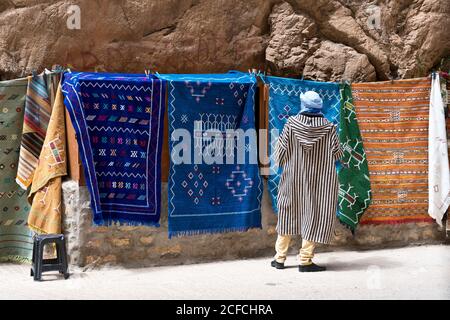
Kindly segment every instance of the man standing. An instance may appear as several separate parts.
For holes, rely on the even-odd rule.
[[[335,163],[343,154],[339,141],[336,126],[323,117],[322,111],[322,100],[316,92],[310,91],[300,95],[301,105],[301,113],[289,118],[277,143],[275,154],[276,161],[283,169],[279,185],[278,202],[278,221],[277,228],[278,236],[275,247],[276,251],[275,259],[271,262],[271,266],[283,270],[292,235],[298,235],[302,236],[302,247],[299,254],[299,272],[306,272],[323,271],[327,268],[312,263],[316,243],[328,244],[333,234],[337,204],[338,191],[339,187]]]

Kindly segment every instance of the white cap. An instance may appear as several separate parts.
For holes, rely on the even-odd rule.
[[[318,93],[317,93],[313,91],[307,91],[307,92],[300,94],[301,105],[302,109],[308,108],[317,109],[322,109],[322,106],[323,102]]]

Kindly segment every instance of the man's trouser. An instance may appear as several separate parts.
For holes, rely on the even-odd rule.
[[[287,235],[278,235],[275,247],[276,251],[275,260],[280,263],[284,263],[285,262],[291,239],[291,236]],[[302,246],[299,252],[298,258],[300,265],[308,265],[312,264],[312,259],[314,256],[315,243],[304,239],[302,241]]]

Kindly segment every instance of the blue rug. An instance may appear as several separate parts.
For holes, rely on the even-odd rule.
[[[161,188],[160,167],[163,134],[162,130],[165,110],[165,82],[151,76],[127,74],[85,73],[66,73],[64,77],[63,90],[66,105],[76,132],[87,184],[91,197],[91,205],[94,212],[94,223],[98,225],[109,225],[116,222],[132,225],[159,225]]]
[[[269,135],[270,175],[268,179],[268,185],[269,191],[272,201],[272,206],[275,212],[277,212],[277,202],[278,186],[282,170],[276,166],[273,157],[278,135],[273,134],[271,130],[276,129],[280,134],[289,116],[297,115],[300,111],[300,94],[309,91],[314,91],[318,93],[323,100],[323,113],[328,120],[338,125],[340,121],[340,92],[338,83],[321,82],[274,77],[264,77],[264,82],[269,85]]]
[[[250,156],[256,160],[257,148],[249,137],[239,140],[243,147],[241,155],[245,155],[245,162],[238,164],[238,149],[226,131],[230,129],[255,129],[255,98],[256,78],[252,75],[235,72],[224,74],[184,75],[159,75],[168,81],[168,102],[171,161],[169,177],[169,237],[176,236],[223,232],[245,231],[251,228],[261,228],[261,211],[262,183],[257,162],[251,163]],[[191,161],[196,156],[213,155],[219,160],[209,164],[204,161]],[[183,129],[193,137],[186,140],[175,137],[180,131],[175,129]],[[230,163],[225,161],[228,156],[233,156],[235,161]],[[186,156],[185,161],[175,160],[180,155]],[[185,148],[182,153],[180,147]]]

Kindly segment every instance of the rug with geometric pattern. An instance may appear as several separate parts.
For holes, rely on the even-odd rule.
[[[150,225],[159,226],[161,190],[161,155],[163,134],[162,130],[165,111],[165,82],[150,76],[135,74],[122,74],[73,72],[64,74],[64,81],[62,85],[65,106],[68,110],[77,135],[78,144],[87,184],[91,197],[91,204],[94,214],[94,223],[98,225],[109,225],[117,222],[129,225]]]
[[[428,124],[431,82],[430,78],[416,78],[418,79],[401,80],[370,83],[352,83],[352,93],[358,121],[367,157],[372,190],[372,203],[365,212],[361,220],[361,224],[392,224],[414,222],[431,222],[435,221],[428,215]]]
[[[17,261],[25,261],[31,258],[33,244],[32,241],[32,234],[27,225],[27,220],[30,207],[27,201],[27,196],[26,191],[21,189],[15,181],[17,170],[24,114],[24,109],[28,80],[24,78],[22,79],[12,80],[0,82],[0,261],[10,260]]]
[[[272,200],[272,206],[275,213],[278,212],[277,205],[278,185],[280,180],[282,169],[277,167],[274,160],[274,152],[277,139],[289,117],[296,115],[300,112],[300,94],[309,91],[314,91],[318,93],[323,101],[323,107],[322,111],[327,119],[337,125],[339,125],[340,119],[340,103],[341,99],[338,83],[301,80],[268,76],[264,78],[264,82],[269,85],[269,146],[270,168],[270,174],[268,181],[269,192]]]
[[[255,97],[256,79],[254,75],[236,72],[232,72],[225,74],[185,75],[160,75],[168,81],[168,105],[171,160],[169,176],[169,237],[224,232],[245,231],[251,228],[261,228],[261,211],[262,183],[258,169],[255,121]],[[248,135],[234,135],[239,131]],[[183,138],[183,132],[189,135]]]

